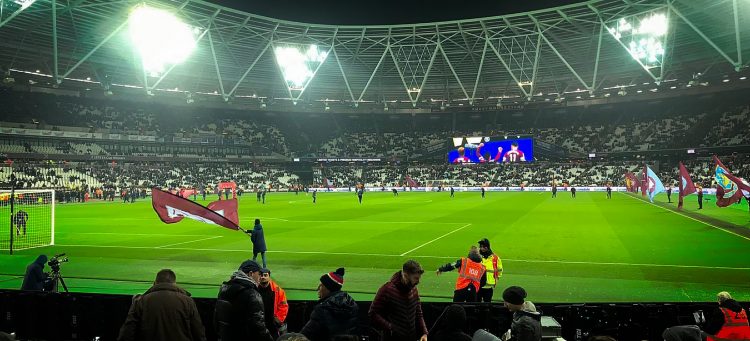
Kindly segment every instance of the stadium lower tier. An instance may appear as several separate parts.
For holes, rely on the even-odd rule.
[[[157,187],[175,189],[187,188],[200,190],[204,188],[209,195],[214,193],[219,182],[232,181],[245,192],[265,188],[272,191],[289,190],[294,187],[317,187],[346,188],[361,185],[368,187],[436,187],[440,185],[460,187],[518,187],[550,186],[553,182],[575,186],[603,186],[610,182],[613,186],[625,186],[624,175],[627,171],[637,173],[643,168],[643,162],[587,162],[565,163],[539,162],[527,164],[491,164],[469,165],[425,164],[309,164],[289,163],[249,164],[152,162],[148,163],[110,162],[62,162],[18,160],[0,165],[0,188],[10,188],[11,173],[17,180],[16,188],[44,188],[86,190],[91,198],[103,196],[108,191],[119,197],[124,191],[142,190]],[[688,160],[684,162],[694,181],[710,188],[713,181],[713,162],[708,158]],[[725,165],[736,175],[750,179],[750,154],[735,154],[721,158]],[[678,178],[677,161],[652,161],[647,163],[657,172],[664,183],[676,186]]]

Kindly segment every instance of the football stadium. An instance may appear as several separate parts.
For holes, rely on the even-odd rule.
[[[259,4],[225,0],[0,0],[0,319],[1,340],[750,340],[750,182],[750,61],[750,3],[744,0],[603,0],[433,4],[319,2]]]

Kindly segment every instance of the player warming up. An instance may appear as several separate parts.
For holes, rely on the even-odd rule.
[[[23,235],[26,235],[27,231],[27,229],[28,213],[23,210],[19,210],[15,215],[13,220],[16,227],[16,236],[20,235],[21,231],[22,228],[23,231]]]

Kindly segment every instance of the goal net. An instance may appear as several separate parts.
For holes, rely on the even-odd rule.
[[[0,190],[0,250],[7,251],[21,250],[54,245],[54,225],[55,197],[54,190],[16,190],[11,198],[11,190]]]

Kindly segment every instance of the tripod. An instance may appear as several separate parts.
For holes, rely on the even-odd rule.
[[[55,293],[59,292],[59,286],[61,283],[64,290],[64,292],[69,292],[69,291],[59,270],[59,267],[55,268],[53,267],[49,280],[51,281],[51,292],[55,292]]]

